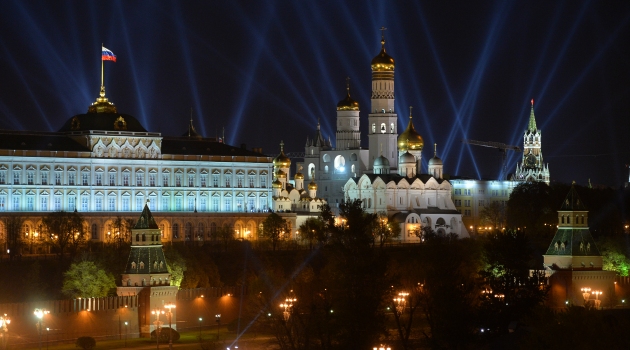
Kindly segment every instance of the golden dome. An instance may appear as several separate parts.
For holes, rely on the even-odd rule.
[[[341,100],[337,105],[337,110],[340,111],[345,110],[349,110],[358,111],[359,109],[359,103],[351,98],[349,92],[348,93],[345,99]]]
[[[276,173],[276,178],[286,178],[287,176],[285,172],[281,170],[278,170]]]
[[[304,179],[304,175],[301,173],[299,172],[295,174],[295,179],[299,179],[303,180]]]
[[[318,186],[317,185],[314,181],[311,181],[308,186],[308,189],[311,190],[317,190]]]
[[[284,144],[282,140],[280,144],[281,148],[281,152],[273,161],[273,165],[276,167],[284,168],[288,168],[291,164],[291,160],[284,154],[283,148]]]
[[[349,89],[350,89],[349,84],[349,78],[347,78],[347,96],[337,104],[337,109],[338,111],[349,110],[358,111],[359,109],[359,103],[351,98],[350,96]]]
[[[397,140],[398,150],[422,150],[424,143],[423,139],[420,134],[417,133],[415,129],[412,120],[412,116],[410,112],[409,122],[407,127],[404,132],[400,134]]]
[[[378,55],[371,60],[371,66],[373,71],[393,71],[395,67],[395,62],[393,58],[387,54],[384,46],[385,42],[384,38],[381,39],[382,48]]]
[[[277,189],[282,188],[282,184],[277,178],[272,184],[272,188]]]

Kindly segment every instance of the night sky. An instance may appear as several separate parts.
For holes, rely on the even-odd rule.
[[[496,179],[500,174],[498,150],[463,145],[461,139],[501,142],[521,147],[533,97],[538,126],[542,131],[543,157],[549,164],[552,181],[600,184],[617,187],[629,179],[626,164],[630,164],[630,1],[371,1],[326,1],[3,1],[0,11],[0,128],[57,131],[72,115],[85,113],[100,91],[101,43],[117,55],[117,63],[105,62],[105,84],[108,97],[122,113],[134,115],[148,130],[176,136],[184,133],[192,110],[197,130],[207,137],[220,136],[224,127],[227,144],[262,147],[265,154],[277,155],[281,139],[287,152],[303,152],[306,138],[313,136],[319,118],[324,135],[334,140],[337,102],[346,95],[346,77],[350,77],[352,97],[360,103],[364,146],[367,147],[367,119],[370,106],[370,60],[380,51],[381,26],[385,27],[386,50],[396,61],[396,105],[401,133],[408,121],[409,106],[413,106],[415,127],[425,140],[424,160],[432,157],[434,143],[438,143],[438,155],[445,161],[445,173],[475,178]],[[512,173],[521,154],[510,154],[508,169]]]

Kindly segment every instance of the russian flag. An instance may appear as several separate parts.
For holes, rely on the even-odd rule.
[[[102,61],[109,60],[116,62],[116,55],[110,50],[104,47],[102,47]]]

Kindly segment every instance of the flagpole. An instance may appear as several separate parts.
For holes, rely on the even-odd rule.
[[[103,45],[102,43],[101,57],[101,87],[105,86],[104,85],[104,65],[102,57]]]

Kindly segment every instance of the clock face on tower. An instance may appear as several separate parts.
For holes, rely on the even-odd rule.
[[[530,153],[530,154],[527,155],[525,159],[525,164],[526,166],[531,168],[535,167],[536,161],[536,159],[534,155]]]

